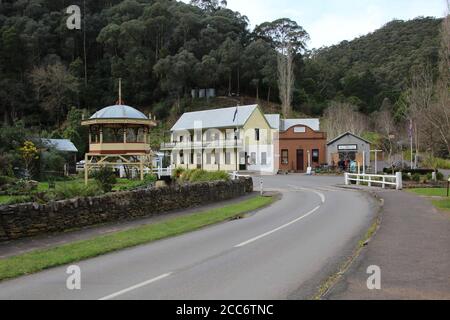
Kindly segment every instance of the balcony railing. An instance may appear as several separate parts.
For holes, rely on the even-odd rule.
[[[216,140],[212,141],[195,141],[193,142],[189,141],[179,142],[161,143],[161,149],[164,150],[181,149],[179,150],[188,149],[205,149],[228,148],[233,148],[235,147],[239,148],[243,147],[243,140]]]

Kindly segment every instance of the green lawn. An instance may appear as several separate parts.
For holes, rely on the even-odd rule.
[[[275,199],[271,197],[256,197],[251,199],[223,207],[207,211],[179,217],[173,218],[157,223],[111,234],[97,237],[92,239],[68,244],[53,248],[35,251],[28,253],[0,260],[0,280],[16,277],[36,272],[53,267],[82,260],[118,250],[147,243],[169,237],[178,235],[217,223],[238,217],[243,214],[271,204]]]
[[[0,204],[5,204],[9,202],[13,199],[13,196],[5,195],[0,195]]]
[[[447,189],[445,188],[414,188],[412,189],[408,189],[407,191],[418,194],[418,195],[429,196],[438,196],[445,197],[446,195]]]
[[[440,209],[447,210],[449,210],[450,212],[450,199],[445,199],[447,200],[433,200],[432,202],[434,206]]]

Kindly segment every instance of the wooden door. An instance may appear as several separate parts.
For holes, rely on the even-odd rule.
[[[304,165],[304,150],[302,149],[298,149],[297,152],[297,171],[302,172],[306,171],[305,170]]]

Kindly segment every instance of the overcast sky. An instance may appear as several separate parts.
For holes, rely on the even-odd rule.
[[[292,19],[305,28],[312,38],[308,45],[309,49],[336,44],[344,40],[350,40],[378,29],[386,23],[394,19],[408,20],[420,16],[428,16],[443,17],[446,8],[445,0],[228,0],[228,8],[240,12],[248,17],[252,28],[257,24],[283,17]],[[182,0],[188,3],[189,0]]]

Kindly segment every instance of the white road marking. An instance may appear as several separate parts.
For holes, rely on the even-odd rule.
[[[318,206],[312,210],[304,215],[286,224],[274,229],[270,231],[253,238],[252,238],[233,247],[236,248],[242,247],[274,233],[283,229],[307,217],[311,215],[315,212],[321,207],[319,206]]]
[[[289,185],[289,187],[291,187],[295,189],[300,190],[308,191],[312,192],[316,194],[321,198],[321,202],[324,203],[325,203],[326,199],[324,194],[316,190],[312,189],[304,188],[293,185]]]
[[[157,277],[138,284],[115,293],[104,297],[99,299],[100,300],[109,300],[115,298],[128,292],[132,291],[150,284],[168,277],[173,273],[167,273]]]

